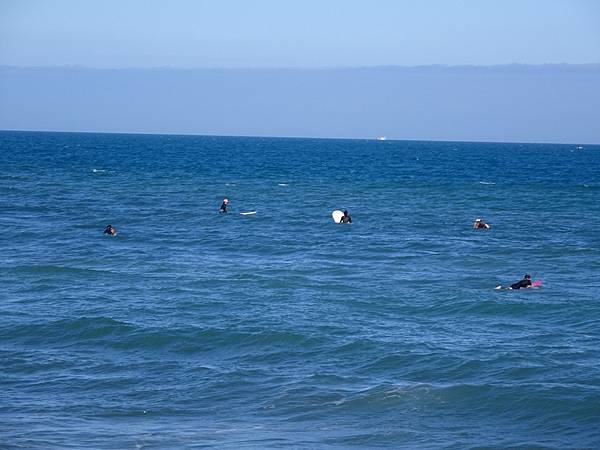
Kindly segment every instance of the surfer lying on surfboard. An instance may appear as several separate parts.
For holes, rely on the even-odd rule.
[[[510,285],[505,289],[523,289],[541,286],[542,283],[540,279],[533,282],[531,280],[531,275],[525,274],[523,278],[519,281]],[[502,289],[501,284],[494,289]]]

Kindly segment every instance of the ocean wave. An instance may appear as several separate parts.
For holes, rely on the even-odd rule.
[[[45,322],[8,326],[0,330],[0,336],[7,340],[22,339],[27,342],[31,343],[36,342],[44,344],[55,343],[59,343],[66,346],[104,337],[111,335],[115,336],[119,335],[124,336],[136,328],[129,324],[106,317],[82,317],[75,319],[63,319]]]
[[[18,265],[7,268],[7,271],[18,274],[34,274],[40,276],[63,275],[83,276],[117,274],[116,272],[108,269],[100,269],[76,267],[63,266],[47,264],[45,265],[31,264],[33,265]]]
[[[323,338],[286,330],[268,330],[244,331],[219,328],[204,328],[190,327],[172,328],[143,326],[107,317],[82,317],[75,319],[64,319],[5,327],[0,334],[5,339],[23,339],[29,343],[38,342],[57,344],[64,346],[91,345],[107,346],[112,348],[124,350],[156,350],[168,348],[177,353],[190,354],[218,348],[245,349],[267,357],[271,354],[285,352],[295,348],[301,348],[306,352],[321,342]]]

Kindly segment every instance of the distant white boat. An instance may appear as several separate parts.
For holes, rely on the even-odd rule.
[[[384,136],[377,136],[375,139],[379,141],[385,141],[387,138]]]
[[[583,149],[583,146],[577,146],[576,149],[581,150]]]

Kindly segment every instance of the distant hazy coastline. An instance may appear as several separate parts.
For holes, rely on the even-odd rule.
[[[388,66],[347,68],[283,69],[99,69],[80,67],[0,67],[0,129],[238,135],[369,138],[382,135],[395,139],[580,143],[600,143],[600,132],[597,121],[600,104],[600,64],[560,64],[528,65],[515,64],[492,66]]]

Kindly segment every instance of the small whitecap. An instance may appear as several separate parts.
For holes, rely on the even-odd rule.
[[[107,170],[99,169],[92,169],[92,172],[95,173],[105,173],[106,171]]]
[[[494,185],[497,184],[493,182],[481,181],[480,180],[479,184],[486,185]]]
[[[289,186],[289,184],[285,183],[278,183],[278,186],[282,186],[286,187],[284,186]]]

